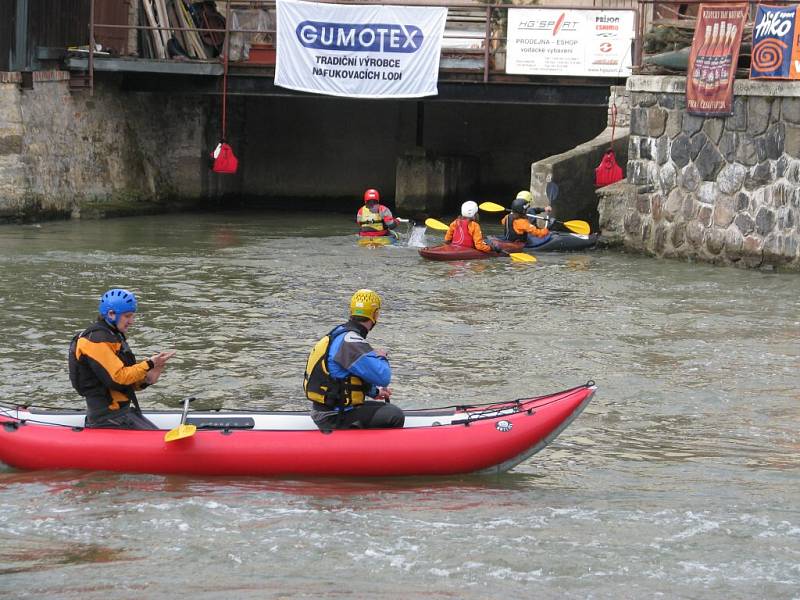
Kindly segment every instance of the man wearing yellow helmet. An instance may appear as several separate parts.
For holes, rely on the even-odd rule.
[[[507,241],[528,241],[528,237],[539,238],[543,238],[549,235],[549,230],[545,227],[541,228],[537,227],[530,222],[528,218],[529,211],[535,213],[543,211],[549,214],[552,208],[548,205],[543,209],[535,209],[529,206],[532,201],[532,195],[530,191],[526,190],[521,190],[511,204],[511,211],[509,215],[504,216],[500,223],[503,225],[503,234],[500,239]]]
[[[373,349],[365,339],[377,322],[381,306],[381,298],[375,291],[362,289],[354,293],[350,302],[350,317],[347,322],[336,327],[316,343],[309,356],[304,375],[304,390],[308,399],[312,401],[311,416],[321,430],[361,428],[388,428],[403,427],[404,415],[401,409],[389,403],[392,392],[388,386],[391,380],[391,368],[385,352]],[[376,400],[366,400],[367,396]]]

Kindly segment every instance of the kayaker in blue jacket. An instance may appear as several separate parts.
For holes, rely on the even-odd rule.
[[[389,403],[392,393],[389,387],[391,380],[391,368],[385,352],[381,350],[374,350],[365,339],[377,322],[381,304],[381,297],[373,290],[361,289],[353,294],[350,304],[350,319],[345,323],[336,327],[316,343],[309,356],[304,375],[304,390],[308,399],[312,401],[311,416],[321,430],[361,428],[394,428],[403,426],[405,417],[402,410]]]

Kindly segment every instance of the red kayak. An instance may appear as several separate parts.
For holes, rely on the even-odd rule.
[[[419,254],[424,258],[437,261],[452,261],[463,260],[484,259],[505,256],[497,252],[482,252],[473,247],[467,247],[451,244],[444,244],[439,246],[423,248],[419,249]],[[522,252],[524,248],[524,242],[510,242],[495,240],[495,245],[508,253],[517,252]]]
[[[597,389],[592,381],[586,384],[546,396],[486,404],[406,411],[406,423],[402,429],[319,431],[306,412],[192,412],[186,423],[197,426],[195,434],[167,443],[164,433],[180,426],[180,411],[143,413],[162,430],[142,431],[83,428],[85,415],[82,411],[43,411],[26,407],[0,406],[0,461],[19,469],[70,469],[167,474],[233,476],[422,476],[505,472],[545,447],[584,409]]]

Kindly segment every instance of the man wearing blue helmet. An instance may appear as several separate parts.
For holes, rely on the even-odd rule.
[[[157,382],[166,363],[175,353],[171,352],[161,352],[146,360],[138,362],[127,343],[125,334],[134,321],[137,301],[133,293],[125,289],[113,288],[102,295],[98,308],[99,316],[96,322],[74,337],[69,349],[69,371],[72,384],[78,393],[86,398],[87,406],[86,427],[96,428],[146,429],[158,428],[141,414],[135,392]]]

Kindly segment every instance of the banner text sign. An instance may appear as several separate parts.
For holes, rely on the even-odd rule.
[[[799,6],[774,6],[758,5],[753,28],[752,49],[750,79],[764,78],[769,79],[800,79],[800,45],[796,41]]]
[[[512,9],[508,9],[508,20],[506,72],[510,74],[541,74],[575,76],[616,77],[628,77],[631,73],[631,50],[635,32],[636,15],[634,11],[614,10]]]
[[[275,85],[300,91],[358,98],[404,98],[436,95],[441,44],[447,13],[447,8],[373,5],[342,5],[304,2],[296,0],[277,0],[277,43]]]

